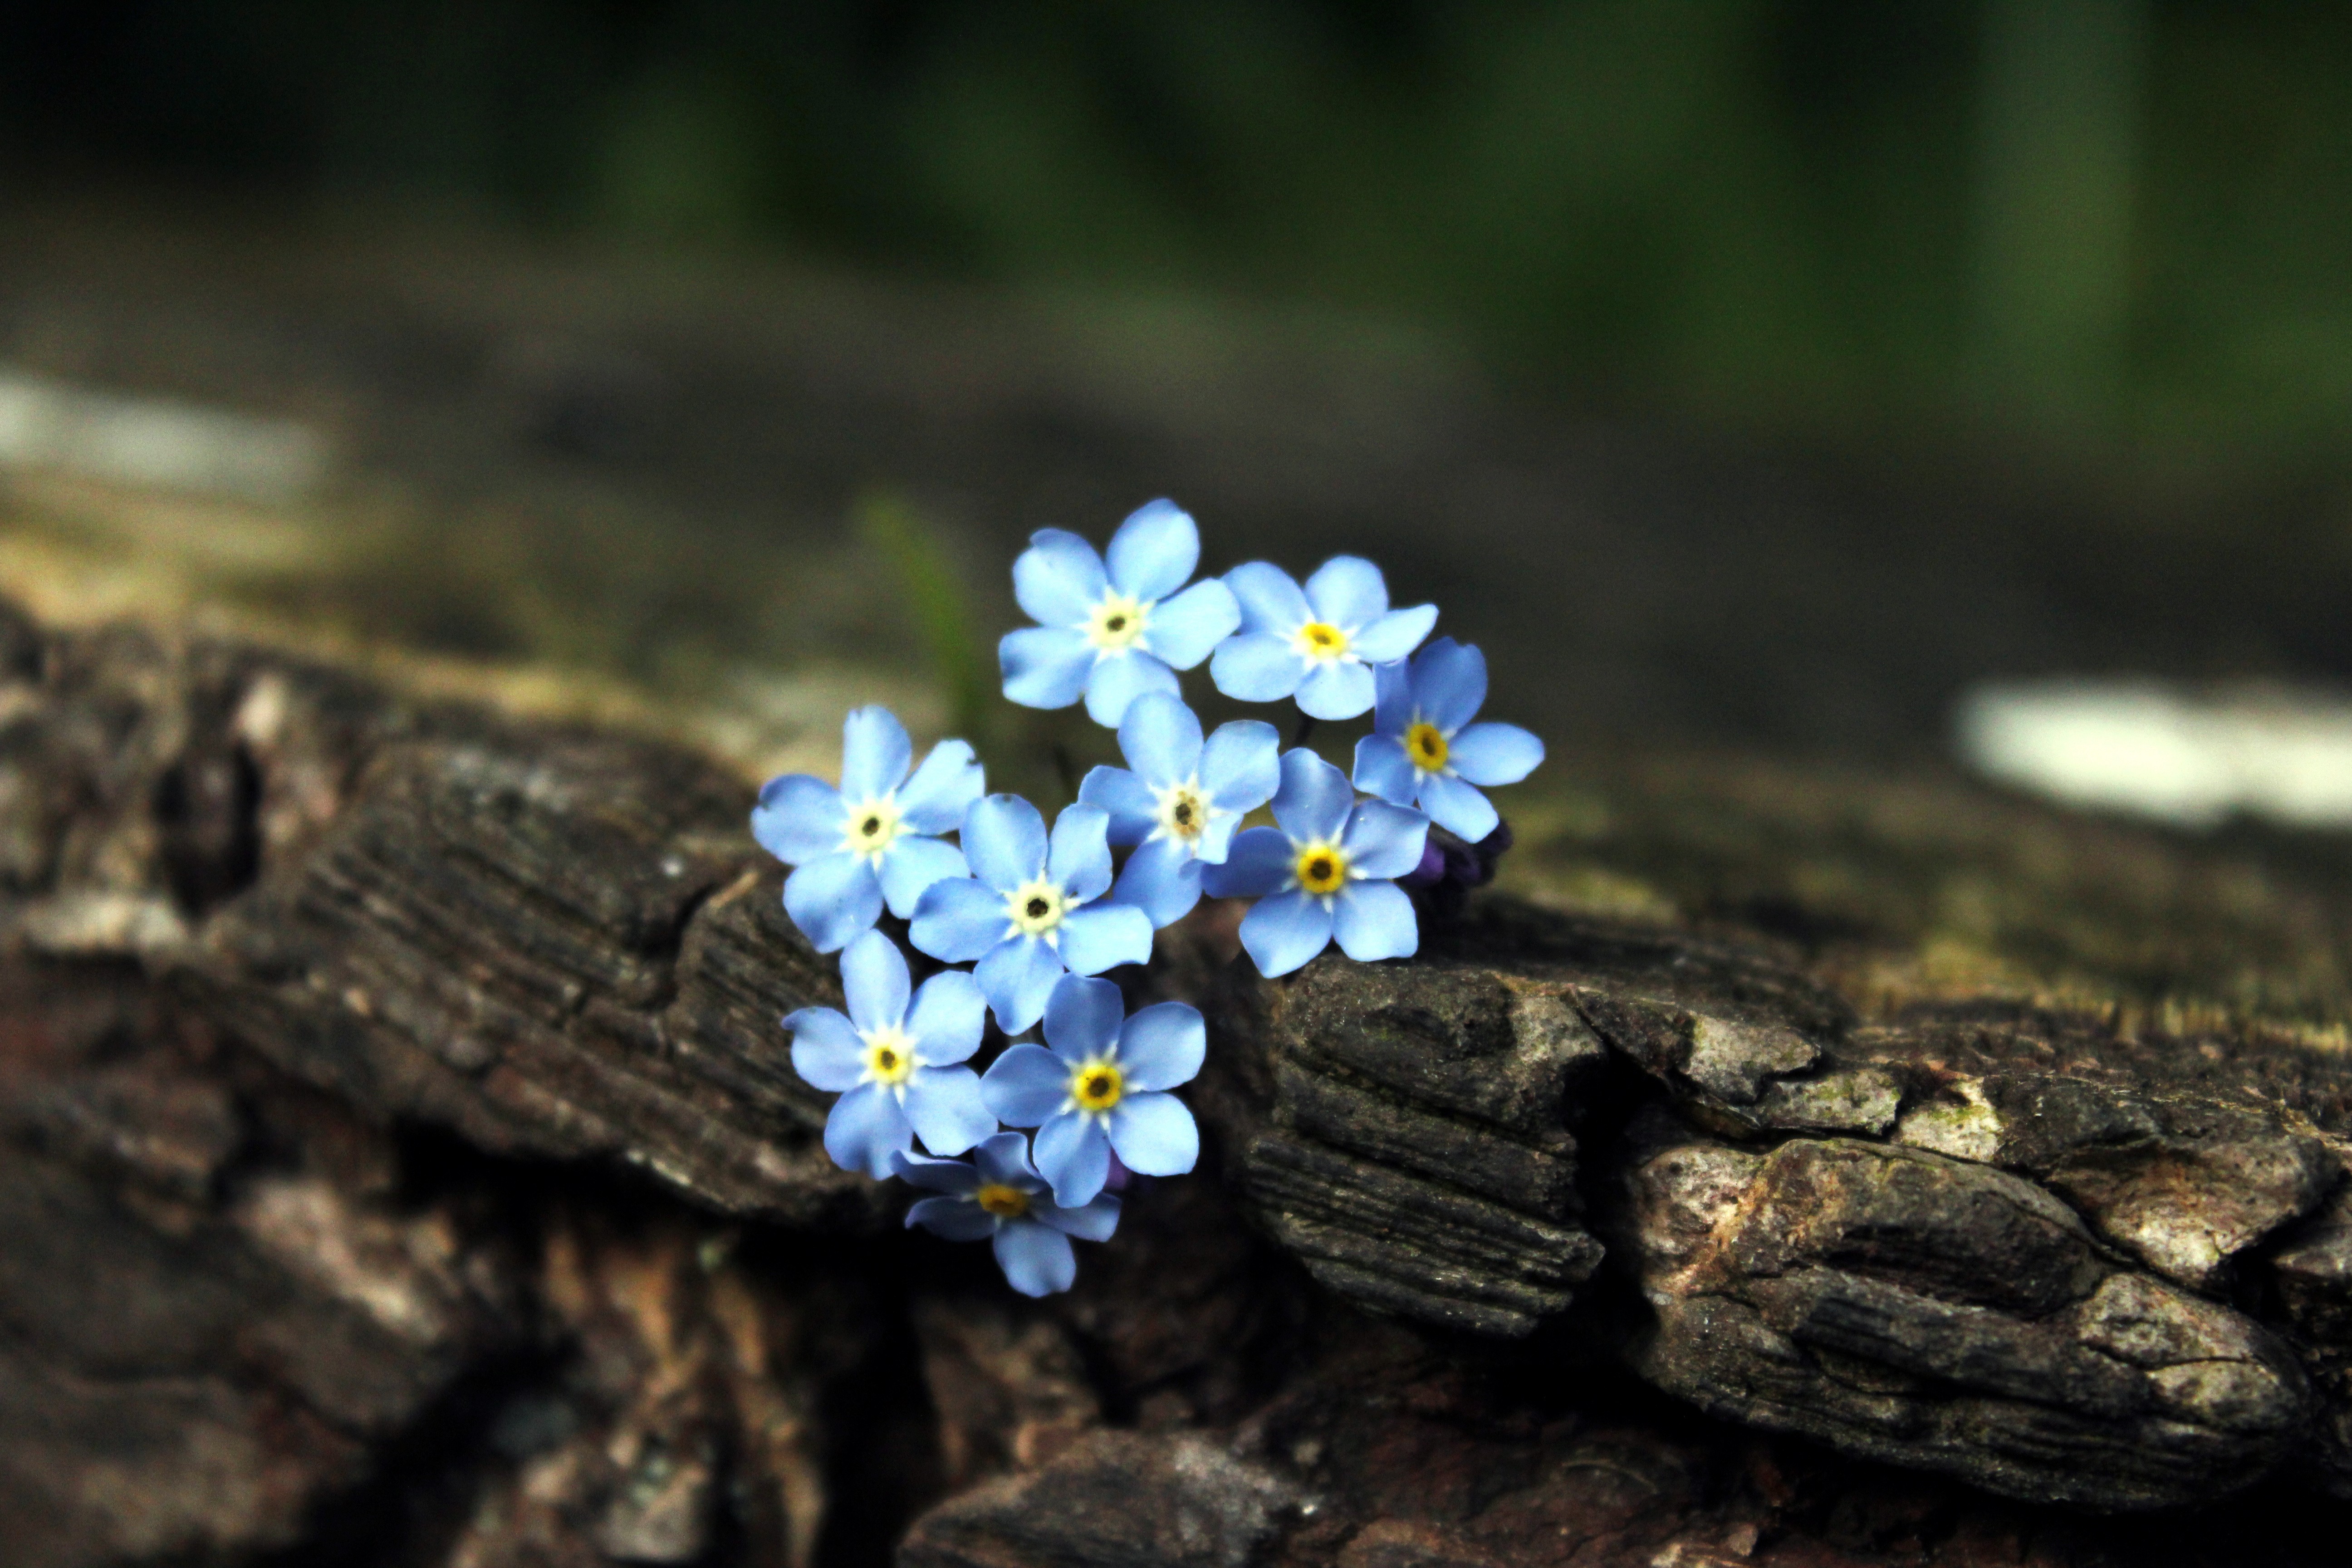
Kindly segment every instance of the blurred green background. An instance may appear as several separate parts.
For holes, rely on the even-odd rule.
[[[115,3],[11,10],[0,26],[0,163],[20,185],[122,177],[313,205],[450,209],[573,234],[771,250],[928,278],[1244,298],[1454,333],[1518,384],[1579,403],[1879,442],[1988,431],[2032,448],[2172,470],[2334,463],[2352,417],[2352,6],[2186,0],[851,0],[557,4],[551,0]]]

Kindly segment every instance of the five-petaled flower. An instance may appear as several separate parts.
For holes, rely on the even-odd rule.
[[[1212,578],[1182,589],[1199,562],[1199,535],[1192,517],[1163,499],[1133,512],[1114,534],[1105,561],[1084,538],[1061,530],[1040,530],[1013,566],[1018,604],[1040,625],[1008,633],[999,644],[1004,696],[1018,704],[1041,709],[1065,708],[1084,696],[1089,718],[1108,728],[1118,726],[1132,699],[1150,691],[1177,693],[1176,670],[1192,668],[1240,624],[1241,612],[1225,584]]]
[[[848,945],[840,961],[848,1014],[823,1007],[802,1008],[782,1020],[793,1037],[792,1061],[802,1078],[819,1089],[844,1091],[828,1117],[824,1133],[825,1149],[839,1165],[882,1178],[893,1173],[892,1157],[908,1149],[914,1136],[937,1155],[960,1154],[996,1131],[997,1121],[985,1105],[975,1072],[964,1065],[982,1039],[985,1004],[970,974],[945,971],[926,980],[909,1003],[909,972],[905,958],[881,931],[868,931]]]
[[[1106,1193],[1077,1207],[1055,1203],[1027,1155],[1022,1132],[999,1132],[978,1144],[971,1162],[899,1155],[894,1170],[912,1184],[943,1195],[922,1198],[911,1205],[905,1219],[909,1227],[919,1225],[951,1241],[992,1238],[995,1257],[1012,1288],[1033,1298],[1066,1290],[1075,1280],[1076,1262],[1069,1237],[1097,1242],[1110,1239],[1119,1217],[1120,1199]]]
[[[988,1108],[1008,1125],[1035,1128],[1035,1163],[1064,1205],[1083,1205],[1103,1190],[1113,1151],[1127,1168],[1142,1175],[1181,1174],[1192,1169],[1199,1152],[1198,1131],[1189,1110],[1168,1089],[1192,1079],[1206,1053],[1202,1016],[1181,1002],[1149,1005],[1128,1018],[1116,984],[1072,976],[1056,984],[1045,1015],[1045,1047],[1018,1043],[1003,1053],[982,1081]]]
[[[885,903],[901,919],[911,916],[923,891],[942,878],[963,876],[967,868],[959,849],[935,835],[954,831],[984,786],[982,771],[970,745],[960,740],[941,741],[909,778],[912,747],[905,728],[883,707],[852,710],[845,722],[842,780],[839,789],[806,773],[778,776],[764,786],[751,820],[754,837],[779,860],[797,868],[785,883],[785,910],[821,953],[837,951],[875,924]]]
[[[1152,692],[1132,702],[1119,726],[1119,742],[1130,769],[1097,766],[1084,779],[1078,797],[1110,813],[1109,843],[1136,847],[1119,873],[1111,898],[1144,910],[1154,926],[1166,926],[1188,912],[1200,900],[1202,865],[1223,862],[1243,816],[1267,802],[1279,784],[1278,732],[1260,721],[1235,721],[1223,725],[1204,742],[1199,720],[1179,699]]]
[[[1282,784],[1272,803],[1278,828],[1249,828],[1236,837],[1225,863],[1204,871],[1205,890],[1212,896],[1258,898],[1240,926],[1241,942],[1265,976],[1289,973],[1322,952],[1335,935],[1347,956],[1363,962],[1411,955],[1418,950],[1418,922],[1409,897],[1391,879],[1418,867],[1426,842],[1428,821],[1421,814],[1376,800],[1358,801],[1345,773],[1309,752],[1297,748],[1281,758]]]
[[[1423,649],[1407,666],[1382,666],[1377,672],[1379,692],[1375,714],[1376,731],[1357,743],[1354,784],[1396,805],[1416,805],[1438,825],[1474,845],[1496,830],[1500,816],[1476,785],[1496,786],[1522,781],[1545,757],[1544,742],[1525,729],[1501,722],[1471,723],[1486,694],[1488,674],[1479,648],[1440,637]]]
[[[1431,631],[1438,613],[1433,605],[1391,611],[1385,582],[1377,567],[1360,558],[1339,555],[1322,564],[1302,589],[1286,573],[1263,561],[1237,566],[1224,576],[1242,609],[1241,631],[1217,646],[1212,664],[1212,677],[1220,692],[1245,701],[1275,701],[1296,695],[1300,710],[1318,720],[1341,720],[1360,715],[1375,704],[1374,666],[1404,659]]]
[[[934,882],[917,904],[909,935],[917,948],[949,963],[976,962],[973,975],[1004,1032],[1016,1035],[1036,1023],[1064,971],[1087,975],[1150,957],[1152,926],[1145,911],[1125,903],[1096,902],[1113,882],[1106,811],[1076,803],[1060,812],[1049,839],[1041,813],[1025,799],[997,794],[974,802],[965,815],[961,838],[972,875]]]

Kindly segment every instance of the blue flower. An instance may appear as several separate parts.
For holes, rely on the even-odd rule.
[[[1066,1290],[1075,1280],[1076,1262],[1068,1237],[1100,1242],[1111,1237],[1119,1217],[1120,1199],[1106,1194],[1079,1207],[1060,1206],[1045,1195],[1046,1186],[1028,1159],[1024,1134],[1002,1131],[979,1143],[972,1162],[899,1155],[894,1170],[911,1184],[945,1195],[922,1198],[910,1206],[905,1220],[953,1241],[992,1237],[994,1254],[1010,1285],[1033,1298]]]
[[[785,882],[784,908],[820,952],[835,952],[875,924],[886,900],[892,913],[908,919],[925,889],[940,879],[966,874],[961,852],[935,835],[953,831],[983,788],[983,772],[968,743],[956,739],[938,743],[909,780],[912,746],[903,725],[883,707],[852,710],[845,723],[841,787],[837,789],[806,773],[778,776],[764,786],[751,821],[755,838],[781,861],[798,868]]]
[[[1079,535],[1058,530],[1039,531],[1013,567],[1018,604],[1040,625],[1007,634],[999,644],[1004,696],[1017,703],[1040,710],[1067,707],[1084,695],[1089,718],[1107,727],[1118,725],[1131,699],[1149,691],[1178,692],[1175,670],[1192,668],[1240,624],[1241,612],[1226,584],[1211,578],[1179,593],[1199,563],[1199,538],[1192,518],[1162,499],[1139,509],[1123,522],[1108,546],[1108,563]]]
[[[1128,1169],[1147,1175],[1180,1174],[1192,1170],[1199,1152],[1198,1130],[1188,1109],[1167,1090],[1193,1078],[1205,1058],[1205,1028],[1201,1014],[1183,1003],[1160,1003],[1126,1018],[1118,988],[1108,981],[1069,977],[1056,984],[1044,1016],[1046,1045],[1015,1044],[1000,1056],[982,1081],[982,1096],[992,1112],[1012,1126],[1034,1127],[1036,1163],[1065,1206],[1086,1203],[1104,1189],[1112,1152]]]
[[[1279,828],[1251,828],[1236,837],[1226,862],[1204,872],[1205,890],[1213,897],[1255,897],[1260,900],[1241,922],[1240,940],[1265,976],[1295,971],[1324,950],[1335,934],[1344,952],[1360,962],[1412,955],[1418,948],[1417,921],[1409,896],[1391,880],[1419,866],[1426,840],[1428,821],[1421,814],[1377,801],[1358,802],[1345,774],[1306,750],[1295,749],[1281,758],[1282,784],[1272,804]]]
[[[1266,563],[1245,563],[1224,575],[1242,609],[1242,631],[1216,647],[1212,677],[1220,692],[1245,701],[1275,701],[1296,695],[1300,710],[1316,719],[1339,720],[1360,715],[1375,704],[1372,666],[1402,660],[1429,634],[1438,615],[1433,605],[1391,611],[1384,579],[1375,566],[1357,557],[1338,556],[1324,563],[1301,588],[1287,574]]]
[[[1151,692],[1132,702],[1119,726],[1120,747],[1132,771],[1097,765],[1084,779],[1078,797],[1110,813],[1108,837],[1112,845],[1138,847],[1122,868],[1111,897],[1146,910],[1155,927],[1169,925],[1199,901],[1202,864],[1223,862],[1242,816],[1269,800],[1279,784],[1278,735],[1271,724],[1243,720],[1222,725],[1204,743],[1198,718],[1179,699]]]
[[[964,816],[961,842],[973,875],[934,882],[917,904],[909,936],[917,948],[949,963],[977,962],[973,975],[1004,1032],[1016,1035],[1036,1023],[1064,971],[1093,975],[1117,964],[1148,961],[1153,927],[1142,910],[1118,903],[1093,904],[1112,884],[1107,812],[1082,803],[1063,809],[1049,838],[1038,809],[1017,796],[997,794],[973,803]]]
[[[1476,785],[1499,786],[1522,781],[1545,757],[1544,742],[1525,729],[1499,722],[1471,724],[1487,692],[1487,673],[1480,649],[1441,637],[1423,649],[1407,668],[1395,664],[1379,668],[1375,733],[1358,742],[1353,779],[1356,785],[1398,805],[1416,805],[1439,826],[1475,845],[1498,826],[1499,815]]]
[[[959,1154],[997,1130],[997,1119],[986,1109],[974,1071],[965,1065],[983,1036],[984,1003],[971,976],[958,970],[934,974],[909,1001],[909,972],[904,956],[883,933],[870,931],[850,943],[840,963],[848,1015],[824,1007],[802,1008],[782,1020],[793,1036],[792,1062],[802,1078],[817,1089],[843,1092],[827,1119],[824,1141],[828,1152],[844,1169],[861,1170],[880,1180],[893,1173],[892,1160],[917,1136],[936,1154]]]

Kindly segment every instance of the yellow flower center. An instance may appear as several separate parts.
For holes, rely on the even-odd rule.
[[[1295,646],[1303,656],[1312,660],[1333,661],[1347,654],[1349,645],[1348,636],[1337,626],[1320,621],[1311,621],[1299,627],[1294,637]]]
[[[1318,842],[1298,849],[1294,873],[1299,886],[1312,896],[1328,897],[1340,890],[1349,879],[1349,862],[1346,852],[1336,845],[1327,842]]]
[[[1098,1058],[1084,1063],[1071,1076],[1069,1096],[1081,1110],[1091,1113],[1108,1112],[1118,1103],[1123,1094],[1123,1074],[1114,1063]]]
[[[850,805],[845,811],[841,847],[849,853],[877,858],[903,831],[900,808],[888,797],[876,797]]]
[[[1148,627],[1150,605],[1111,592],[1097,604],[1090,614],[1087,637],[1101,653],[1119,652],[1133,644]]]
[[[1066,902],[1061,888],[1053,882],[1042,879],[1024,885],[1006,898],[1007,916],[1018,931],[1026,935],[1042,936],[1049,934],[1058,926],[1066,911]]]
[[[1172,786],[1161,793],[1159,806],[1159,820],[1163,830],[1171,837],[1189,841],[1199,837],[1208,825],[1210,809],[1207,802],[1197,787],[1189,783]]]
[[[901,1028],[893,1026],[877,1030],[863,1037],[866,1042],[866,1075],[871,1081],[894,1086],[906,1081],[917,1064],[911,1042]]]
[[[1405,749],[1415,768],[1423,773],[1437,773],[1445,766],[1449,752],[1447,740],[1436,727],[1425,721],[1416,721],[1409,727],[1404,739]]]
[[[1002,1218],[1013,1219],[1024,1216],[1030,1206],[1030,1195],[1017,1187],[993,1183],[982,1185],[975,1194],[977,1203],[985,1212]]]

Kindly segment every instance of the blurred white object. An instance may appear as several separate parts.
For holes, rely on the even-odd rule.
[[[1957,742],[1964,762],[1983,774],[2075,805],[2124,810],[2192,826],[2210,826],[2240,811],[2301,826],[2352,826],[2352,700],[2335,693],[2269,687],[2191,692],[2154,681],[2065,679],[1981,685],[1966,695],[1957,715]]]
[[[325,437],[304,425],[167,400],[96,392],[0,368],[0,466],[46,469],[141,488],[223,495],[264,501],[289,499],[317,487],[330,471],[331,454]]]

